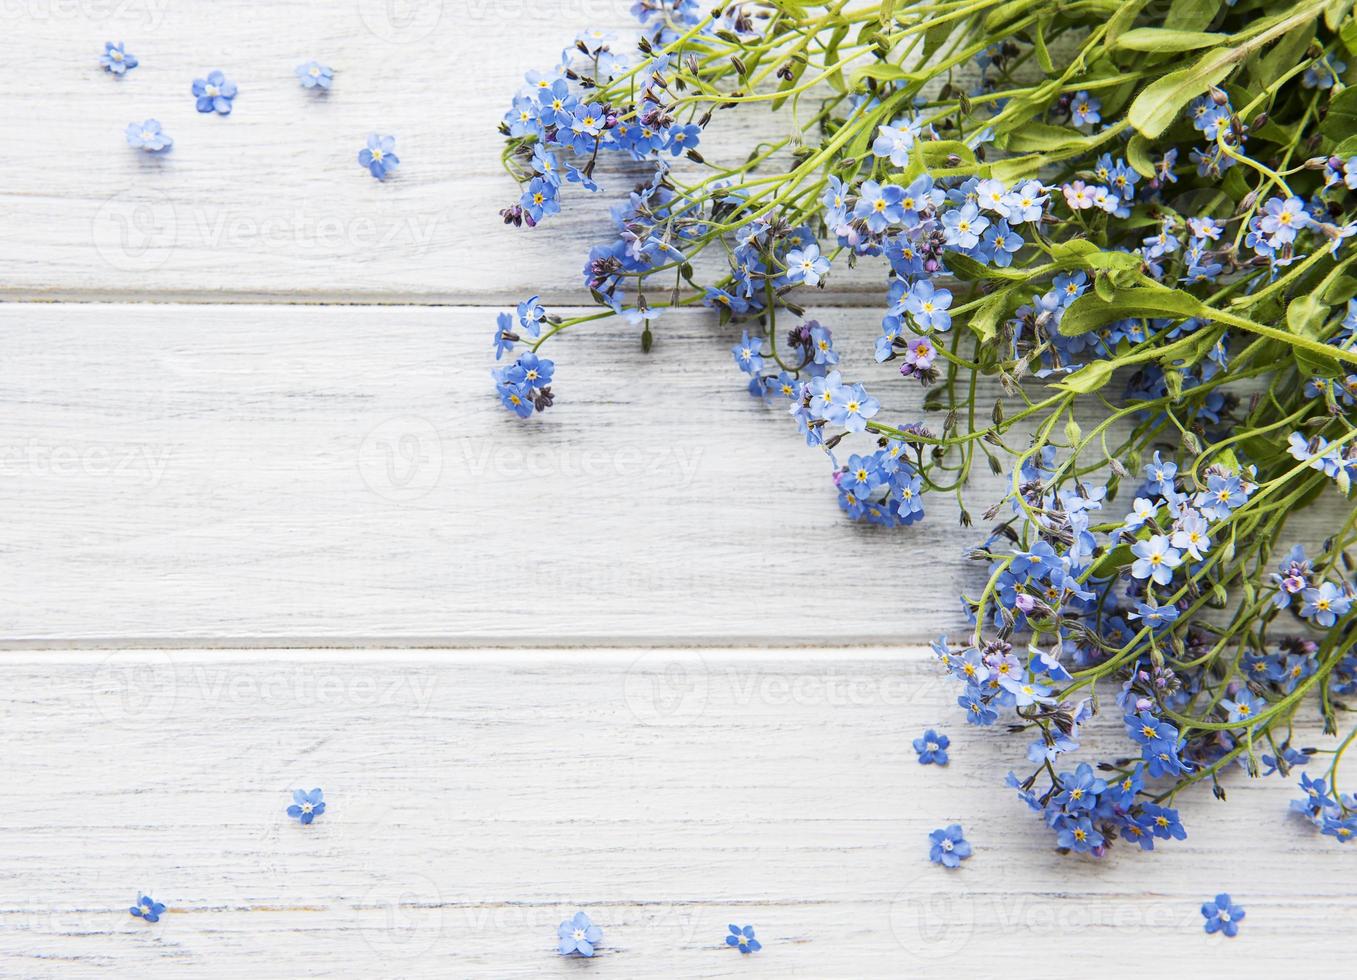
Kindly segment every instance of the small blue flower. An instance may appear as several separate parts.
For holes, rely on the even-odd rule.
[[[1205,919],[1204,931],[1210,935],[1221,931],[1228,937],[1234,937],[1238,931],[1238,924],[1245,916],[1245,911],[1242,907],[1233,904],[1229,893],[1222,893],[1217,895],[1213,901],[1208,901],[1201,906],[1201,913]]]
[[[128,145],[152,154],[161,154],[169,152],[174,144],[172,138],[162,130],[160,123],[154,119],[148,119],[141,123],[131,123],[126,127],[125,134]]]
[[[383,181],[400,163],[399,157],[394,153],[395,136],[383,136],[377,133],[371,133],[367,139],[367,146],[358,153],[358,162],[370,171],[373,177]]]
[[[1101,121],[1100,111],[1102,103],[1097,98],[1091,97],[1087,91],[1079,91],[1074,96],[1071,103],[1071,115],[1072,121],[1076,127],[1090,127]]]
[[[104,53],[100,58],[100,63],[105,70],[113,75],[120,76],[137,67],[139,62],[135,56],[125,50],[124,42],[115,43],[110,41],[105,43]]]
[[[215,112],[221,115],[229,115],[233,107],[233,101],[239,92],[235,83],[226,78],[222,71],[214,70],[204,79],[194,79],[191,90],[196,99],[196,110],[201,113]]]
[[[295,73],[302,87],[309,89],[329,90],[332,84],[333,72],[331,68],[316,61],[312,60],[296,67]]]
[[[138,897],[137,904],[129,909],[131,915],[152,923],[159,921],[159,917],[166,909],[165,905],[156,901],[148,896],[142,895]]]
[[[603,930],[592,923],[588,916],[582,911],[577,911],[572,918],[562,922],[558,927],[559,951],[561,955],[578,954],[585,957],[592,957],[603,936]]]
[[[938,734],[932,729],[928,729],[921,738],[913,740],[913,746],[918,756],[918,760],[921,765],[934,764],[941,766],[947,765],[948,761],[947,749],[951,743],[947,736]]]
[[[518,338],[516,334],[512,334],[513,318],[508,312],[502,312],[498,314],[495,330],[495,360],[500,360],[503,354],[511,349]]]
[[[298,819],[303,825],[310,825],[316,817],[324,813],[326,805],[323,800],[323,794],[321,788],[315,788],[308,793],[302,790],[297,790],[293,792],[294,804],[287,808],[287,814],[291,817]]]
[[[752,926],[746,925],[742,928],[734,924],[728,924],[729,933],[725,938],[726,944],[733,947],[738,947],[741,954],[747,954],[761,950],[763,945],[755,938],[755,931]]]
[[[960,824],[953,824],[944,829],[935,829],[930,835],[930,861],[941,864],[950,869],[958,868],[961,860],[971,857],[972,846],[966,841]]]

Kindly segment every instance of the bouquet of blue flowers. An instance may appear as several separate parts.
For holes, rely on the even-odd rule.
[[[1008,779],[1066,850],[1101,855],[1119,838],[1145,849],[1186,834],[1171,803],[1182,790],[1241,767],[1254,776],[1325,762],[1323,777],[1304,776],[1298,811],[1341,842],[1357,834],[1357,800],[1341,791],[1339,764],[1357,729],[1325,751],[1292,745],[1292,722],[1305,711],[1337,735],[1342,699],[1357,693],[1356,511],[1351,496],[1357,461],[1357,93],[1344,82],[1357,39],[1352,0],[1074,0],[1056,6],[1036,0],[761,0],[706,11],[690,0],[637,0],[638,34],[625,42],[584,32],[555,70],[531,74],[504,121],[505,167],[521,187],[504,220],[531,227],[560,211],[562,195],[596,192],[595,172],[604,153],[644,164],[647,175],[614,214],[617,236],[589,252],[583,277],[602,312],[568,319],[550,315],[536,296],[501,316],[495,334],[498,394],[523,418],[550,407],[553,366],[539,350],[557,332],[610,315],[631,320],[648,350],[656,320],[673,307],[701,304],[744,325],[732,355],[753,394],[783,405],[808,443],[829,453],[840,504],[850,517],[896,527],[920,520],[929,494],[963,495],[976,465],[1005,475],[1006,492],[983,513],[993,533],[971,556],[989,569],[983,589],[963,600],[971,622],[965,640],[934,644],[967,720],[1022,735],[1032,773]],[[836,352],[831,327],[806,318],[799,296],[847,266],[879,268],[883,312],[875,359],[899,365],[900,384],[922,385],[941,423],[891,424]],[[1123,755],[1065,767],[1086,722],[1111,699],[1128,737]],[[778,133],[715,157],[707,137],[719,120],[761,111],[787,116]],[[1320,543],[1289,540],[1287,518],[1312,504],[1337,510],[1332,535]],[[840,461],[846,437],[868,443]]]

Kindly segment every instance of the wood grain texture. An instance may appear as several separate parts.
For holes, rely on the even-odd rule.
[[[606,929],[606,947],[590,974],[631,978],[744,976],[830,978],[1050,976],[1052,951],[1074,944],[1109,976],[1154,975],[1209,961],[1212,976],[1271,977],[1303,957],[1340,963],[1357,900],[1339,872],[1349,855],[1286,813],[1292,781],[1228,776],[1228,805],[1201,791],[1179,800],[1190,837],[1150,855],[1122,850],[1100,864],[1056,854],[1042,825],[1001,784],[1006,769],[1023,766],[1020,739],[962,725],[953,684],[941,677],[925,650],[843,648],[832,651],[478,651],[12,652],[2,655],[7,744],[0,829],[8,856],[0,873],[0,974],[12,977],[154,976],[575,977],[582,965],[552,955],[555,924],[581,906]],[[977,853],[954,874],[927,863],[926,833],[953,820],[965,824]],[[1234,942],[1202,934],[1199,903],[1225,888],[1248,908],[1248,920]],[[909,743],[928,725],[952,735],[952,765],[920,767]],[[284,816],[292,788],[323,787],[329,810],[309,829]],[[728,922],[754,923],[767,949],[745,959],[720,944]],[[152,927],[126,915],[137,889],[148,889],[173,910]],[[1114,718],[1093,726],[1087,751],[1125,743]]]
[[[424,308],[0,305],[0,463],[0,521],[7,560],[0,563],[0,592],[19,598],[0,607],[0,639],[291,639],[472,642],[783,641],[927,638],[956,625],[965,567],[960,552],[980,531],[959,533],[956,504],[940,499],[928,521],[899,533],[853,525],[839,514],[828,458],[805,445],[783,410],[749,398],[728,351],[736,335],[703,310],[667,317],[652,355],[641,354],[635,330],[619,324],[584,329],[555,343],[559,404],[524,423],[499,406],[490,380],[492,311]],[[872,368],[861,313],[828,311],[821,318],[845,325],[845,356]],[[905,420],[917,418],[918,391],[896,383],[891,392]],[[912,586],[907,610],[896,601],[928,556],[927,585]]]
[[[631,0],[559,0],[544,7],[514,0],[346,0],[339,2],[216,0],[210,9],[162,0],[30,0],[1,11],[11,43],[42,70],[0,69],[0,123],[41,149],[41,165],[17,152],[0,157],[0,296],[31,299],[116,299],[131,294],[161,300],[324,302],[505,302],[539,292],[556,302],[588,302],[578,274],[590,246],[614,237],[609,211],[648,171],[606,160],[599,177],[606,190],[596,199],[573,187],[568,208],[536,232],[504,229],[497,211],[517,199],[516,184],[501,170],[498,125],[528,69],[550,69],[580,29],[599,27],[634,37]],[[702,148],[714,162],[739,159],[761,138],[785,136],[791,117],[752,108],[720,114]],[[197,114],[189,91],[191,81],[219,67],[241,87],[231,117]],[[396,134],[401,164],[397,177],[379,184],[357,165],[356,154],[370,131]],[[172,154],[155,159],[126,147],[123,128],[151,116],[176,139]],[[836,272],[832,282],[848,296],[880,301],[882,266]],[[120,81],[104,74],[97,62],[107,38],[123,39],[142,63]],[[337,71],[333,91],[321,95],[300,89],[292,69],[314,56]]]
[[[905,530],[854,525],[840,514],[827,456],[805,446],[782,409],[748,397],[728,352],[738,333],[701,309],[661,319],[653,354],[641,354],[634,329],[615,323],[588,326],[553,341],[558,406],[523,423],[497,405],[490,380],[492,311],[451,308],[6,304],[0,312],[0,537],[7,556],[0,569],[0,641],[226,641],[515,643],[923,641],[963,625],[958,594],[983,582],[983,569],[962,556],[989,533],[980,515],[1002,495],[1002,481],[981,465],[965,498],[978,526],[963,529],[955,499],[930,493],[925,521]],[[920,413],[920,392],[869,356],[875,316],[827,307],[811,313],[835,328],[845,367],[884,399],[883,420],[942,422]],[[1298,515],[1289,530],[1297,542],[1315,544],[1334,511],[1316,507]],[[839,447],[840,458],[872,444],[857,436]],[[985,415],[994,395],[980,392]]]

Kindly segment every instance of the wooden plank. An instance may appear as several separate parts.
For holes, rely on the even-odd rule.
[[[499,407],[490,383],[492,311],[445,308],[9,304],[0,306],[0,536],[6,559],[0,567],[0,641],[293,640],[466,643],[922,641],[962,625],[958,594],[983,582],[983,570],[961,557],[988,533],[980,515],[1002,494],[1001,481],[982,466],[966,499],[977,527],[961,529],[955,499],[929,494],[923,523],[894,530],[852,525],[840,514],[826,456],[805,446],[783,411],[749,398],[727,350],[738,334],[701,310],[661,319],[655,351],[643,355],[633,329],[614,323],[588,326],[556,343],[558,405],[523,423]],[[869,357],[874,323],[860,312],[825,308],[811,312],[835,328],[848,375],[865,378],[884,403],[881,419],[918,421],[920,391]],[[1296,542],[1317,543],[1333,512],[1309,509],[1292,524]],[[840,446],[840,456],[872,444],[857,436]]]
[[[606,162],[600,174],[606,194],[591,200],[578,187],[566,212],[535,232],[504,229],[497,210],[517,199],[516,186],[500,167],[499,123],[527,70],[551,68],[579,30],[596,26],[632,36],[631,0],[591,0],[581,3],[452,5],[445,0],[363,0],[339,4],[216,0],[208,17],[197,7],[154,0],[81,3],[50,0],[6,24],[11,42],[38,71],[16,73],[0,90],[0,124],[24,136],[42,160],[11,153],[0,167],[0,296],[14,298],[321,302],[506,302],[539,292],[558,302],[588,302],[579,275],[589,247],[614,237],[607,203],[624,199],[645,170]],[[714,162],[741,157],[757,138],[784,135],[788,120],[755,108],[722,115],[704,148]],[[215,67],[225,70],[242,91],[229,119],[195,112],[189,83]],[[371,130],[398,135],[399,176],[381,185],[358,167],[355,156]],[[126,147],[122,128],[150,116],[159,119],[176,141],[172,154],[153,160]],[[119,82],[97,65],[105,38],[123,39],[142,63]],[[333,91],[322,96],[299,88],[292,68],[314,56],[337,70]],[[880,302],[883,266],[835,274],[846,295]]]
[[[930,636],[957,623],[962,548],[980,532],[958,533],[956,508],[943,499],[927,521],[901,534],[853,525],[839,514],[827,457],[805,446],[783,411],[750,399],[727,351],[737,336],[701,310],[661,320],[653,355],[642,355],[634,329],[612,323],[559,339],[556,408],[523,424],[500,407],[490,382],[492,311],[424,308],[0,305],[0,436],[6,479],[0,482],[0,594],[0,637],[8,640],[255,638],[513,643],[692,639],[785,642]],[[901,586],[928,560],[927,584],[912,588],[908,610],[895,610]],[[853,364],[870,366],[865,329],[845,349]],[[919,392],[896,383],[890,395],[905,409]]]
[[[962,725],[954,688],[922,650],[845,648],[837,650],[385,651],[43,651],[0,654],[5,678],[6,804],[0,811],[7,858],[0,870],[0,974],[35,978],[103,975],[501,977],[575,975],[551,950],[555,924],[581,906],[606,928],[606,947],[591,969],[610,977],[766,977],[1049,976],[1049,951],[1075,941],[1107,962],[1156,973],[1208,958],[1220,976],[1268,977],[1305,955],[1337,963],[1346,939],[1329,925],[1357,914],[1357,901],[1333,864],[1337,846],[1287,813],[1292,781],[1228,775],[1229,804],[1198,791],[1179,801],[1190,836],[1150,854],[1120,850],[1099,864],[1053,853],[1049,832],[1001,785],[1004,771],[1025,764],[1016,738]],[[926,833],[953,820],[965,824],[977,853],[954,874],[927,863]],[[1198,905],[1225,888],[1247,907],[1249,917],[1236,941],[1202,935]],[[952,736],[952,765],[920,767],[908,743],[929,725]],[[293,787],[323,787],[329,810],[308,829],[283,815]],[[767,948],[745,959],[721,945],[727,922],[753,923]],[[173,911],[151,927],[125,913],[138,889],[149,889]],[[1114,717],[1091,727],[1088,758],[1125,744]]]

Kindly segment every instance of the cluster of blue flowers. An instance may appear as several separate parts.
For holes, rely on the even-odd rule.
[[[231,115],[240,88],[222,70],[213,70],[203,78],[194,79],[191,86],[197,112]],[[393,173],[400,161],[394,150],[395,136],[372,133],[358,155],[358,161],[375,179],[384,180]],[[174,142],[158,120],[150,118],[138,123],[129,123],[124,131],[128,146],[156,156],[163,156],[172,150]],[[322,92],[329,91],[333,82],[334,70],[314,59],[296,67],[294,72],[302,88]],[[99,62],[111,74],[121,77],[139,65],[139,60],[125,49],[125,43],[108,41]]]
[[[540,412],[553,405],[553,395],[550,386],[554,372],[554,361],[539,357],[533,350],[520,354],[512,364],[493,371],[498,393],[505,408],[526,419],[535,410]],[[516,316],[502,312],[497,319],[495,338],[495,352],[497,361],[526,335],[535,339],[540,337],[543,322],[550,324],[552,319],[540,303],[538,296],[533,296],[518,305]]]
[[[1292,802],[1292,809],[1306,818],[1325,835],[1334,837],[1339,843],[1346,843],[1357,837],[1357,798],[1349,794],[1336,794],[1324,778],[1313,779],[1307,774],[1303,774],[1299,784],[1305,796]]]
[[[1280,715],[1286,698],[1318,672],[1325,632],[1341,627],[1357,599],[1350,568],[1293,554],[1275,578],[1270,620],[1285,610],[1296,634],[1250,637],[1238,670],[1220,674],[1216,633],[1191,619],[1208,601],[1227,602],[1241,527],[1277,487],[1269,471],[1287,465],[1230,438],[1248,409],[1225,386],[1239,357],[1257,357],[1258,329],[1204,314],[1197,295],[1266,292],[1290,267],[1327,257],[1344,261],[1357,228],[1341,198],[1357,188],[1357,154],[1316,158],[1274,175],[1242,155],[1248,140],[1269,141],[1264,116],[1245,122],[1223,88],[1213,87],[1182,110],[1182,148],[1131,139],[1128,120],[1105,124],[1103,101],[1089,91],[1064,92],[1044,107],[1037,123],[1090,150],[1069,168],[978,166],[1015,150],[994,132],[1006,112],[989,69],[1006,76],[1018,45],[996,44],[976,56],[983,77],[958,107],[964,126],[906,81],[847,86],[820,111],[827,133],[862,124],[851,159],[823,142],[813,178],[798,170],[770,199],[765,179],[746,182],[721,169],[692,187],[683,183],[676,159],[704,162],[698,147],[719,99],[704,113],[684,97],[690,65],[659,45],[711,33],[718,51],[757,31],[737,6],[706,22],[694,2],[641,0],[634,9],[644,34],[632,53],[597,32],[582,33],[553,72],[529,74],[502,126],[522,196],[500,213],[509,224],[531,226],[560,211],[560,192],[572,183],[595,192],[594,167],[603,150],[648,163],[651,173],[612,212],[615,237],[589,251],[582,278],[597,302],[645,331],[693,285],[692,298],[744,328],[731,353],[751,395],[788,411],[806,442],[829,453],[841,509],[853,519],[895,527],[922,519],[924,493],[965,483],[975,449],[1003,470],[985,440],[1016,457],[1009,493],[985,518],[1007,517],[973,556],[990,564],[990,580],[981,598],[962,602],[976,632],[968,647],[938,642],[939,657],[965,686],[958,700],[971,724],[990,725],[1011,711],[1014,725],[1036,735],[1027,752],[1038,773],[1012,784],[1043,817],[1062,849],[1101,856],[1118,837],[1146,849],[1186,835],[1171,802],[1177,790],[1235,759],[1252,773],[1260,767],[1250,735]],[[1001,405],[995,405],[995,430],[964,446],[965,464],[935,480],[957,422],[951,412],[940,439],[921,424],[886,425],[879,400],[846,374],[829,325],[807,317],[795,291],[824,287],[837,266],[884,259],[887,294],[874,356],[925,388],[965,370],[997,374],[1012,393],[1027,372],[1064,391],[1090,395],[1115,381],[1142,437],[1127,464],[1105,449],[1099,466],[1080,459],[1080,428],[1070,410],[1062,460],[1047,429],[1026,452],[1001,441]],[[1357,441],[1313,434],[1357,403],[1357,374],[1338,376],[1296,352],[1316,411],[1293,416],[1290,456],[1348,491],[1357,472]],[[1123,682],[1117,701],[1135,756],[1056,770],[1057,758],[1075,750],[1096,700],[1066,701],[1079,672],[1102,668]],[[545,389],[528,383],[546,316],[535,297],[496,324],[496,360],[523,342],[529,351],[494,376],[505,407],[526,418]],[[1105,320],[1087,314],[1137,289],[1174,303]],[[1328,693],[1350,690],[1357,677],[1357,652],[1324,665]],[[1357,348],[1357,299],[1335,337],[1327,320],[1310,330],[1346,352]],[[1307,66],[1302,86],[1331,89],[1346,66],[1328,56]],[[728,261],[709,283],[694,281],[693,259],[714,242]],[[1304,764],[1309,754],[1271,741],[1273,772]],[[646,280],[662,272],[669,306],[651,305]],[[1181,193],[1184,186],[1226,188],[1237,207],[1225,216],[1218,193]],[[954,318],[976,335],[975,363],[965,360]],[[1109,513],[1111,501],[1139,476],[1128,513]],[[920,761],[941,761],[935,741],[925,737]],[[1251,191],[1242,171],[1268,178]]]
[[[1091,700],[1062,703],[1055,692],[1072,678],[1068,664],[1080,669],[1095,666],[1147,627],[1151,640],[1129,670],[1117,700],[1140,759],[1133,764],[1109,763],[1101,767],[1111,778],[1098,777],[1086,762],[1058,777],[1044,795],[1032,791],[1036,777],[1009,780],[1031,808],[1042,814],[1061,848],[1100,855],[1117,835],[1152,850],[1156,841],[1186,836],[1176,812],[1155,802],[1150,780],[1180,777],[1221,758],[1241,744],[1231,731],[1205,731],[1187,739],[1159,713],[1164,709],[1181,710],[1204,695],[1214,695],[1219,721],[1247,727],[1316,670],[1317,643],[1303,636],[1288,636],[1243,657],[1244,677],[1220,682],[1208,667],[1170,668],[1155,654],[1152,636],[1177,619],[1190,600],[1179,598],[1184,573],[1206,560],[1213,547],[1213,528],[1246,502],[1254,489],[1247,469],[1238,474],[1207,467],[1204,491],[1184,492],[1177,464],[1156,454],[1147,464],[1130,513],[1117,525],[1102,524],[1105,544],[1089,518],[1103,507],[1106,487],[1051,493],[1045,489],[1056,464],[1054,448],[1026,462],[1014,508],[1038,532],[1034,546],[1001,554],[1002,538],[992,538],[983,550],[995,571],[985,600],[967,604],[973,623],[982,616],[1000,630],[1000,638],[958,649],[941,638],[933,648],[948,672],[966,686],[958,701],[971,724],[993,725],[1007,708],[1041,735],[1029,745],[1028,759],[1041,768],[1079,747],[1079,729],[1092,715]],[[1299,546],[1276,573],[1273,603],[1320,631],[1333,626],[1355,598],[1351,582],[1321,581]],[[1128,564],[1120,574],[1098,575],[1094,556],[1125,548]],[[1333,691],[1349,691],[1357,680],[1357,652],[1350,652],[1338,667]],[[1202,663],[1197,651],[1209,648],[1214,638],[1205,630],[1188,632],[1187,660]],[[1029,646],[1024,657],[1008,636],[1023,629],[1055,642]],[[1295,753],[1273,768],[1284,771],[1306,759]],[[1063,549],[1051,544],[1056,530],[1069,542]]]

